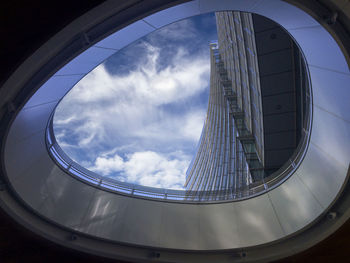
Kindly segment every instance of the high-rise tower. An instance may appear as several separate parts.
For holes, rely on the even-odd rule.
[[[211,70],[210,79],[210,91],[207,115],[200,140],[197,152],[187,171],[186,189],[192,191],[214,192],[219,191],[219,196],[236,195],[238,189],[243,189],[250,184],[263,178],[264,148],[262,110],[261,96],[257,56],[252,18],[251,14],[238,12],[220,12],[216,14],[218,37],[218,42],[210,45]]]

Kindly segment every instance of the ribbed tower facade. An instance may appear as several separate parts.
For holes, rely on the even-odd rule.
[[[187,176],[185,186],[188,191],[215,192],[221,193],[220,196],[234,195],[254,182],[259,181],[263,178],[264,146],[261,96],[258,65],[253,25],[251,13],[231,12],[216,12],[218,42],[210,44],[210,57],[211,63],[209,100],[207,114],[197,151],[187,171]]]

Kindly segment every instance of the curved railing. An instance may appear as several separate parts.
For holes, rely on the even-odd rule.
[[[156,199],[160,201],[198,203],[228,202],[241,200],[251,198],[269,191],[278,186],[288,179],[294,172],[300,164],[306,152],[309,142],[311,128],[312,114],[312,97],[309,73],[307,67],[304,67],[305,73],[305,114],[302,126],[302,135],[298,145],[293,154],[285,164],[275,172],[261,180],[240,188],[211,191],[195,191],[177,190],[144,186],[120,181],[97,174],[83,167],[71,159],[61,148],[57,142],[54,134],[53,125],[53,119],[54,111],[51,115],[46,134],[46,143],[49,154],[56,164],[67,173],[77,179],[91,185],[107,191],[114,192],[119,194],[148,199]]]
[[[120,181],[102,176],[87,169],[72,160],[61,148],[56,141],[53,130],[52,117],[48,126],[46,138],[47,147],[52,158],[57,164],[64,171],[77,179],[104,190],[115,192],[119,194],[128,195],[142,198],[163,200],[167,201],[194,202],[220,202],[247,199],[264,193],[276,187],[289,178],[294,172],[299,165],[304,156],[309,140],[311,118],[310,103],[311,96],[308,93],[307,114],[304,123],[303,134],[297,148],[289,160],[280,169],[261,181],[253,183],[241,189],[227,189],[223,191],[194,191],[178,190],[150,187]]]

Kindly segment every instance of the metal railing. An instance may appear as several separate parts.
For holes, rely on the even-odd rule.
[[[237,201],[250,198],[264,193],[278,186],[290,177],[299,165],[305,154],[309,139],[309,133],[311,125],[311,117],[312,113],[310,109],[311,94],[308,94],[308,101],[307,105],[309,109],[306,110],[308,116],[304,119],[304,125],[303,134],[297,148],[287,163],[284,164],[280,169],[269,176],[242,188],[238,189],[228,189],[217,191],[194,191],[178,190],[150,187],[120,181],[102,176],[87,169],[72,160],[61,148],[58,144],[54,136],[52,115],[47,129],[46,138],[46,142],[49,153],[52,158],[58,166],[71,176],[83,182],[98,188],[118,194],[147,199],[155,199],[159,201],[194,203],[212,203]]]
[[[154,199],[160,201],[188,203],[210,203],[238,201],[260,195],[277,187],[289,178],[299,166],[304,157],[309,144],[312,118],[312,97],[309,73],[305,63],[303,68],[305,75],[304,83],[305,87],[305,113],[302,125],[302,134],[298,145],[293,154],[285,164],[275,172],[270,175],[250,184],[240,188],[220,190],[218,191],[194,191],[178,190],[150,187],[120,181],[97,174],[83,167],[71,159],[61,148],[58,144],[54,135],[53,126],[53,112],[50,118],[46,134],[46,143],[49,154],[56,164],[68,174],[73,177],[83,182],[98,188],[118,194],[147,199]],[[300,53],[303,61],[305,61],[303,54]]]

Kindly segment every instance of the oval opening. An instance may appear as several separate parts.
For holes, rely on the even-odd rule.
[[[62,100],[56,110],[48,132],[48,142],[51,153],[59,164],[73,175],[89,183],[105,189],[138,196],[180,201],[209,201],[238,200],[260,194],[277,186],[291,175],[302,157],[308,139],[310,94],[308,75],[303,56],[297,45],[284,29],[270,20],[258,15],[233,11],[226,11],[197,16],[171,24],[153,32],[117,52],[83,78]]]

